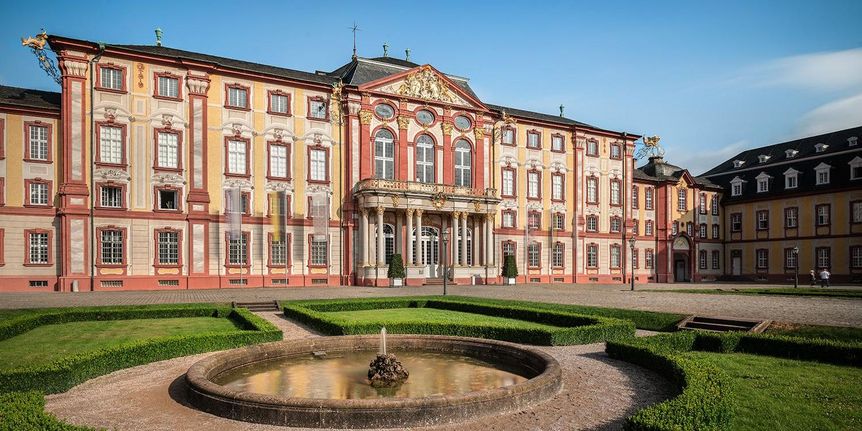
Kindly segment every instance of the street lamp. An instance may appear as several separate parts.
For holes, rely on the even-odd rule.
[[[447,295],[448,269],[448,262],[446,254],[450,231],[447,227],[443,232],[443,245],[444,245],[442,254],[443,266],[443,296]]]
[[[631,285],[630,290],[633,291],[635,290],[635,260],[636,258],[634,253],[636,241],[634,234],[629,240],[630,249],[631,253],[631,269],[632,267],[631,274]]]
[[[798,260],[799,247],[795,246],[792,250],[794,257],[794,268],[795,272],[794,283],[794,288],[798,288],[799,262],[798,264],[799,258]]]

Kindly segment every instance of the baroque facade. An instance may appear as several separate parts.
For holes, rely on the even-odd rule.
[[[638,282],[697,281],[727,276],[725,186],[709,177],[697,177],[656,157],[640,169],[634,169],[635,134],[608,130],[562,117],[489,104],[474,94],[466,79],[394,57],[358,58],[331,72],[304,72],[152,45],[105,45],[58,36],[46,36],[49,47],[56,53],[61,73],[59,94],[0,86],[0,276],[3,290],[59,290],[177,289],[315,285],[389,285],[388,264],[395,253],[404,257],[408,286],[439,283],[448,267],[450,280],[463,284],[500,282],[500,266],[506,254],[516,256],[520,282],[627,282],[633,274]]]

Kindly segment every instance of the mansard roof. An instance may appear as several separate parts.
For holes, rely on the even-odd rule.
[[[722,176],[731,172],[745,171],[747,169],[756,169],[803,160],[812,156],[826,156],[849,149],[848,140],[852,137],[862,137],[862,126],[853,128],[847,129],[751,149],[744,151],[714,167],[702,175],[706,177]],[[825,150],[818,152],[816,148],[818,144],[826,144]],[[744,162],[739,168],[735,168],[733,163],[737,160]],[[788,157],[788,150],[796,150],[792,157]],[[761,155],[768,156],[765,162],[761,163]]]
[[[509,115],[540,121],[547,122],[569,126],[576,126],[585,127],[598,130],[603,130],[594,126],[564,117],[560,116],[541,113],[503,106],[490,104],[485,105],[491,110],[501,114],[504,112]]]
[[[329,73],[323,72],[319,72],[342,80],[345,85],[359,86],[371,82],[412,69],[420,67],[420,65],[409,61],[388,57],[367,58],[359,57]],[[445,74],[447,78],[472,97],[479,100],[478,96],[475,93],[470,87],[466,78]]]
[[[59,111],[61,103],[61,93],[5,86],[0,85],[0,105],[11,105],[19,107],[55,110]]]
[[[650,157],[648,163],[639,168],[635,169],[633,177],[636,180],[655,182],[677,182],[685,176],[690,183],[704,188],[720,189],[720,187],[707,179],[702,177],[694,177],[689,173],[687,169],[665,162],[663,157]]]

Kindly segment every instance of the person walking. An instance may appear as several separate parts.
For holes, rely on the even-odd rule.
[[[809,273],[810,277],[810,287],[814,287],[817,281],[817,277],[814,269],[811,269]]]
[[[825,268],[823,268],[820,273],[821,288],[825,288],[829,287],[829,279],[831,275],[829,271]]]

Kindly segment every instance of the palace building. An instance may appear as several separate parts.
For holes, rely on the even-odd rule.
[[[182,289],[340,285],[388,286],[388,264],[396,253],[404,258],[407,286],[440,283],[445,275],[458,284],[498,284],[505,255],[515,255],[520,282],[612,283],[714,280],[735,274],[779,279],[787,268],[751,269],[762,247],[779,250],[791,241],[735,228],[735,213],[749,217],[789,196],[774,191],[729,196],[738,182],[757,184],[760,173],[776,178],[785,159],[768,150],[771,161],[752,161],[747,153],[739,156],[745,167],[723,164],[700,178],[664,161],[656,151],[643,167],[635,169],[635,142],[642,136],[598,127],[566,118],[485,103],[471,88],[467,79],[403,59],[353,57],[349,63],[328,72],[306,72],[151,45],[109,45],[43,34],[26,42],[33,50],[50,49],[57,55],[59,93],[0,86],[0,290],[60,290]],[[831,202],[828,231],[799,229],[795,236],[817,242],[825,235],[844,238],[842,251],[834,240],[825,263],[839,273],[838,257],[856,256],[858,227],[840,214],[840,204],[856,215],[859,185],[853,176],[862,162],[849,140],[858,130],[822,142],[829,150],[810,159],[803,141],[792,167],[804,173],[825,163],[836,180],[825,187],[802,185],[816,174],[799,175],[799,208]]]

